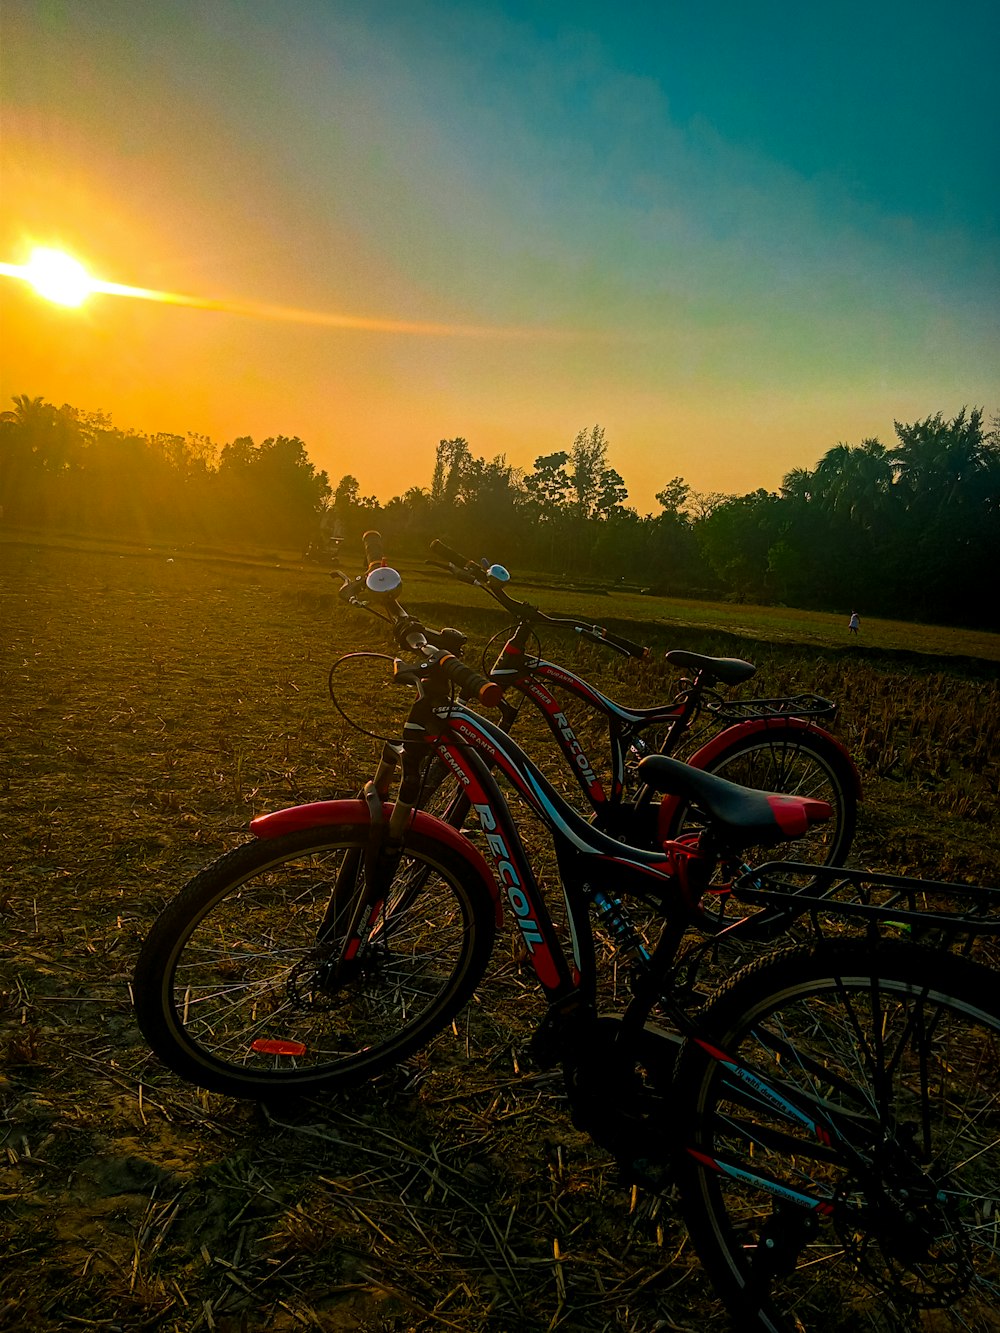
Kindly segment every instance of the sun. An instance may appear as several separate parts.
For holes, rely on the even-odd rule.
[[[77,308],[93,294],[120,296],[175,306],[340,329],[437,337],[509,338],[536,340],[590,338],[593,334],[570,330],[451,324],[304,310],[252,301],[218,300],[111,282],[90,275],[81,263],[63,251],[49,247],[35,246],[26,264],[16,264],[0,261],[0,277],[8,277],[25,282],[46,300],[65,307]]]
[[[79,262],[61,251],[45,247],[37,247],[32,251],[27,264],[23,266],[23,276],[41,296],[57,304],[72,307],[78,307],[95,288],[94,282]]]

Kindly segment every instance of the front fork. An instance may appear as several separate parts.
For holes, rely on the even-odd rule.
[[[384,841],[386,834],[391,843],[400,843],[419,793],[419,777],[422,764],[429,755],[431,747],[411,742],[408,748],[386,741],[383,746],[373,777],[358,794],[369,805],[373,837],[370,845]],[[387,827],[382,816],[382,806],[386,801],[397,773],[402,766],[403,778],[393,813]],[[417,750],[427,752],[414,755]]]
[[[396,765],[383,754],[375,778],[361,791],[370,813],[367,845],[346,852],[338,868],[317,937],[320,947],[330,943],[336,947],[336,955],[325,960],[323,967],[327,986],[337,981],[357,960],[366,941],[371,939],[375,923],[384,906],[397,872],[403,847],[402,835],[413,808],[397,799],[389,821],[385,819],[383,798]],[[423,884],[408,886],[415,894]],[[381,780],[385,791],[378,789]]]
[[[384,801],[388,795],[396,772],[402,761],[403,750],[401,745],[386,741],[383,746],[379,760],[371,783]],[[366,787],[359,792],[360,797],[365,798]]]

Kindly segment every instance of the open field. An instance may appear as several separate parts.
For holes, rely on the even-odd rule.
[[[196,869],[242,838],[251,815],[286,804],[351,793],[368,776],[378,744],[346,726],[327,698],[327,672],[336,656],[356,648],[391,651],[376,621],[341,609],[322,570],[289,562],[187,552],[108,550],[68,540],[58,545],[0,543],[3,714],[0,718],[0,1054],[0,1129],[0,1327],[36,1329],[293,1330],[628,1330],[724,1328],[668,1198],[622,1188],[610,1160],[569,1124],[559,1073],[532,1073],[520,1056],[541,1010],[513,950],[502,946],[476,1004],[423,1056],[364,1092],[316,1100],[281,1119],[190,1088],[162,1070],[144,1048],[131,1016],[128,987],[138,943],[162,905]],[[855,859],[872,867],[997,882],[1000,851],[1000,636],[862,620],[861,642],[848,643],[844,618],[765,608],[713,606],[617,593],[598,596],[533,588],[530,596],[551,611],[585,609],[651,644],[746,656],[760,665],[753,693],[816,691],[842,702],[837,728],[858,763],[867,796]],[[480,646],[503,625],[474,592],[405,566],[411,608],[469,629]],[[662,697],[676,679],[655,658],[640,666],[553,637],[550,654],[571,653],[609,693],[641,703]],[[363,718],[391,730],[405,716],[406,698],[371,661],[338,675],[338,688]]]

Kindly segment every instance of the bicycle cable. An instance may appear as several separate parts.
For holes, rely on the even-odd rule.
[[[390,736],[370,731],[354,720],[341,704],[334,690],[333,681],[334,674],[339,667],[352,660],[363,659],[371,659],[393,663],[397,661],[397,656],[371,651],[360,651],[344,655],[335,661],[329,670],[327,683],[328,693],[336,710],[349,726],[366,736],[380,742],[394,745],[399,743],[399,734]],[[449,684],[448,705],[456,704],[458,698],[458,692],[453,684]],[[452,744],[466,746],[469,742],[454,737]]]
[[[397,738],[382,735],[368,730],[353,719],[342,706],[335,692],[333,682],[334,674],[338,668],[348,661],[365,658],[386,661],[392,663],[397,659],[392,655],[370,651],[363,651],[347,654],[336,660],[329,670],[327,683],[329,696],[336,710],[350,726],[364,735],[384,743],[394,743]]]

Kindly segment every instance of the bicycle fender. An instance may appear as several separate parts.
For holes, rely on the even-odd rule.
[[[329,825],[368,824],[372,821],[367,802],[358,798],[317,802],[286,808],[259,816],[251,821],[250,830],[254,837],[265,839],[279,837],[286,834]],[[487,885],[496,909],[496,922],[502,924],[502,902],[494,874],[478,849],[454,827],[424,811],[414,810],[408,826],[415,832],[442,843],[463,858]],[[385,819],[388,824],[393,806],[387,803],[384,808]]]
[[[823,728],[799,718],[788,717],[784,718],[758,718],[739,723],[725,729],[714,736],[684,761],[695,768],[704,769],[720,754],[745,738],[763,731],[779,732],[785,730],[808,731],[833,747],[845,761],[852,776],[856,795],[859,800],[862,794],[860,776],[850,753],[837,737]],[[658,823],[660,828],[668,827],[674,813],[683,803],[679,796],[667,794],[661,801]]]

